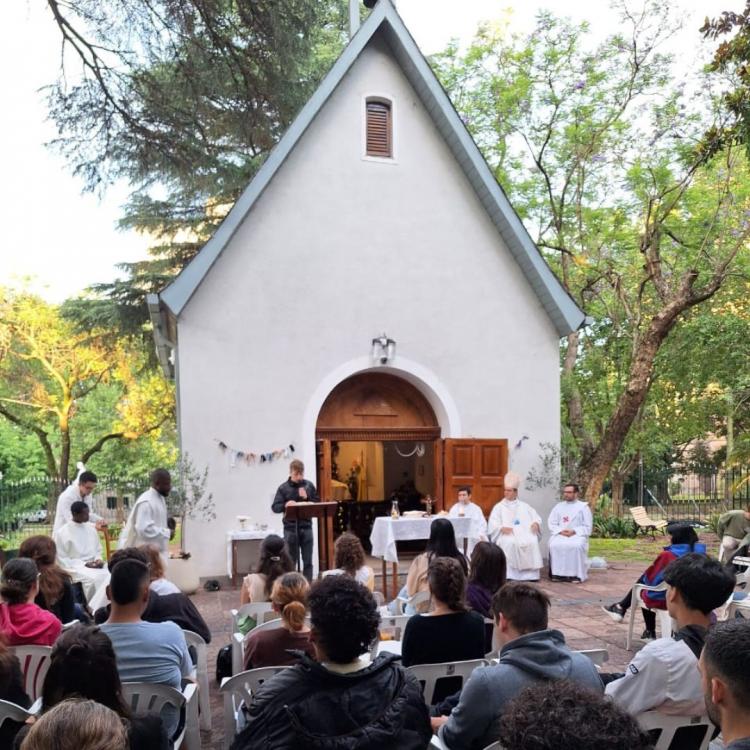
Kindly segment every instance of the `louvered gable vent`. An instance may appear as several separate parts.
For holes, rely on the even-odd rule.
[[[366,154],[370,156],[388,158],[392,157],[392,131],[391,106],[388,102],[374,101],[368,101],[366,105]]]

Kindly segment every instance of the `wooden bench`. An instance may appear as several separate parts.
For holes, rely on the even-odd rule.
[[[644,506],[630,507],[630,512],[638,529],[646,533],[650,531],[653,538],[656,530],[663,530],[669,523],[665,520],[654,520],[650,518]]]

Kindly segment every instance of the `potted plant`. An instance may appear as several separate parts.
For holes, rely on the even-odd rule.
[[[216,519],[215,506],[212,492],[206,492],[208,469],[201,471],[195,467],[187,454],[183,454],[178,462],[175,481],[167,503],[168,513],[179,520],[180,552],[171,553],[167,575],[185,594],[194,593],[199,587],[200,581],[195,563],[187,549],[186,540],[186,519],[209,521]]]

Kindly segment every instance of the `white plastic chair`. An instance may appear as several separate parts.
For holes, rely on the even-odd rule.
[[[0,729],[6,721],[12,721],[20,723],[24,723],[30,718],[37,714],[41,707],[41,702],[38,701],[28,709],[26,709],[14,703],[0,699]]]
[[[237,632],[232,635],[231,647],[232,645],[232,674],[235,675],[243,671],[244,667],[244,641],[246,637]],[[278,617],[268,621],[257,626],[247,634],[260,632],[277,628],[282,627],[283,621]],[[307,615],[305,619],[305,625],[310,626],[310,620]]]
[[[476,668],[482,666],[488,666],[489,662],[484,659],[472,660],[409,666],[407,670],[416,676],[422,687],[422,692],[426,703],[431,706],[435,701],[435,693],[438,682],[443,679],[451,677],[461,677],[461,687]]]
[[[594,665],[601,666],[609,659],[608,649],[588,649],[575,652],[582,654],[591,660]]]
[[[232,618],[232,633],[238,632],[238,622],[241,617],[248,615],[260,623],[279,617],[278,613],[274,613],[270,602],[259,602],[255,603],[250,603],[243,605],[238,609],[233,609],[229,611]],[[272,613],[272,617],[266,617],[267,613]]]
[[[664,581],[657,586],[650,586],[638,583],[634,584],[632,591],[631,604],[629,612],[629,624],[626,645],[626,650],[632,650],[632,644],[636,613],[640,607],[656,614],[659,625],[661,637],[670,637],[674,628],[674,623],[667,610],[657,609],[652,609],[646,606],[640,595],[642,591],[666,591],[668,586]]]
[[[207,731],[211,731],[211,717],[209,687],[209,681],[207,657],[207,645],[204,639],[200,635],[188,630],[182,630],[188,647],[192,647],[195,651],[197,661],[195,667],[193,676],[198,685],[198,693],[200,721],[200,729]]]
[[[750,597],[739,601],[734,601],[729,605],[727,615],[727,620],[732,621],[738,613],[746,619],[750,619]]]
[[[379,629],[381,631],[387,629],[392,631],[390,640],[401,641],[403,636],[407,621],[413,616],[405,615],[397,615],[399,616],[381,617]],[[370,655],[373,659],[377,656],[378,650],[379,638],[372,643]]]
[[[397,597],[395,601],[398,612],[398,615],[404,615],[407,606],[411,606],[415,612],[419,613],[424,611],[428,611],[428,607],[421,606],[427,604],[428,606],[431,598],[429,591],[419,591],[412,596],[407,598]]]
[[[49,668],[52,648],[48,646],[38,645],[22,645],[10,647],[10,651],[14,653],[19,660],[21,671],[24,676],[24,690],[33,703],[41,695],[44,679]]]
[[[707,715],[687,716],[668,715],[655,711],[647,711],[635,717],[642,728],[651,734],[654,743],[653,750],[707,750],[715,729]]]
[[[243,704],[249,706],[253,695],[262,683],[286,667],[267,667],[249,670],[234,675],[230,678],[223,678],[220,688],[224,701],[224,748],[228,749],[237,733],[242,730],[241,721],[241,712]]]
[[[153,683],[122,683],[123,698],[124,697],[134,716],[155,715],[160,715],[165,705],[174,706],[178,711],[182,711],[184,706],[184,724],[179,736],[174,739],[173,746],[174,750],[179,750],[184,741],[187,750],[200,750],[201,746],[198,713],[197,686],[193,683],[187,684],[181,691],[168,685]]]
[[[376,603],[379,608],[385,604],[385,598],[382,592],[376,590],[372,592]]]

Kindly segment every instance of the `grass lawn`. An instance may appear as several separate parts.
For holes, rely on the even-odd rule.
[[[620,538],[616,539],[602,538],[589,538],[589,557],[601,556],[609,562],[636,562],[650,564],[664,548],[670,544],[669,536],[657,534],[655,540],[649,536],[640,535],[636,538]],[[718,550],[718,541],[713,533],[702,531],[699,534],[701,541],[707,545],[708,554],[715,556]]]

